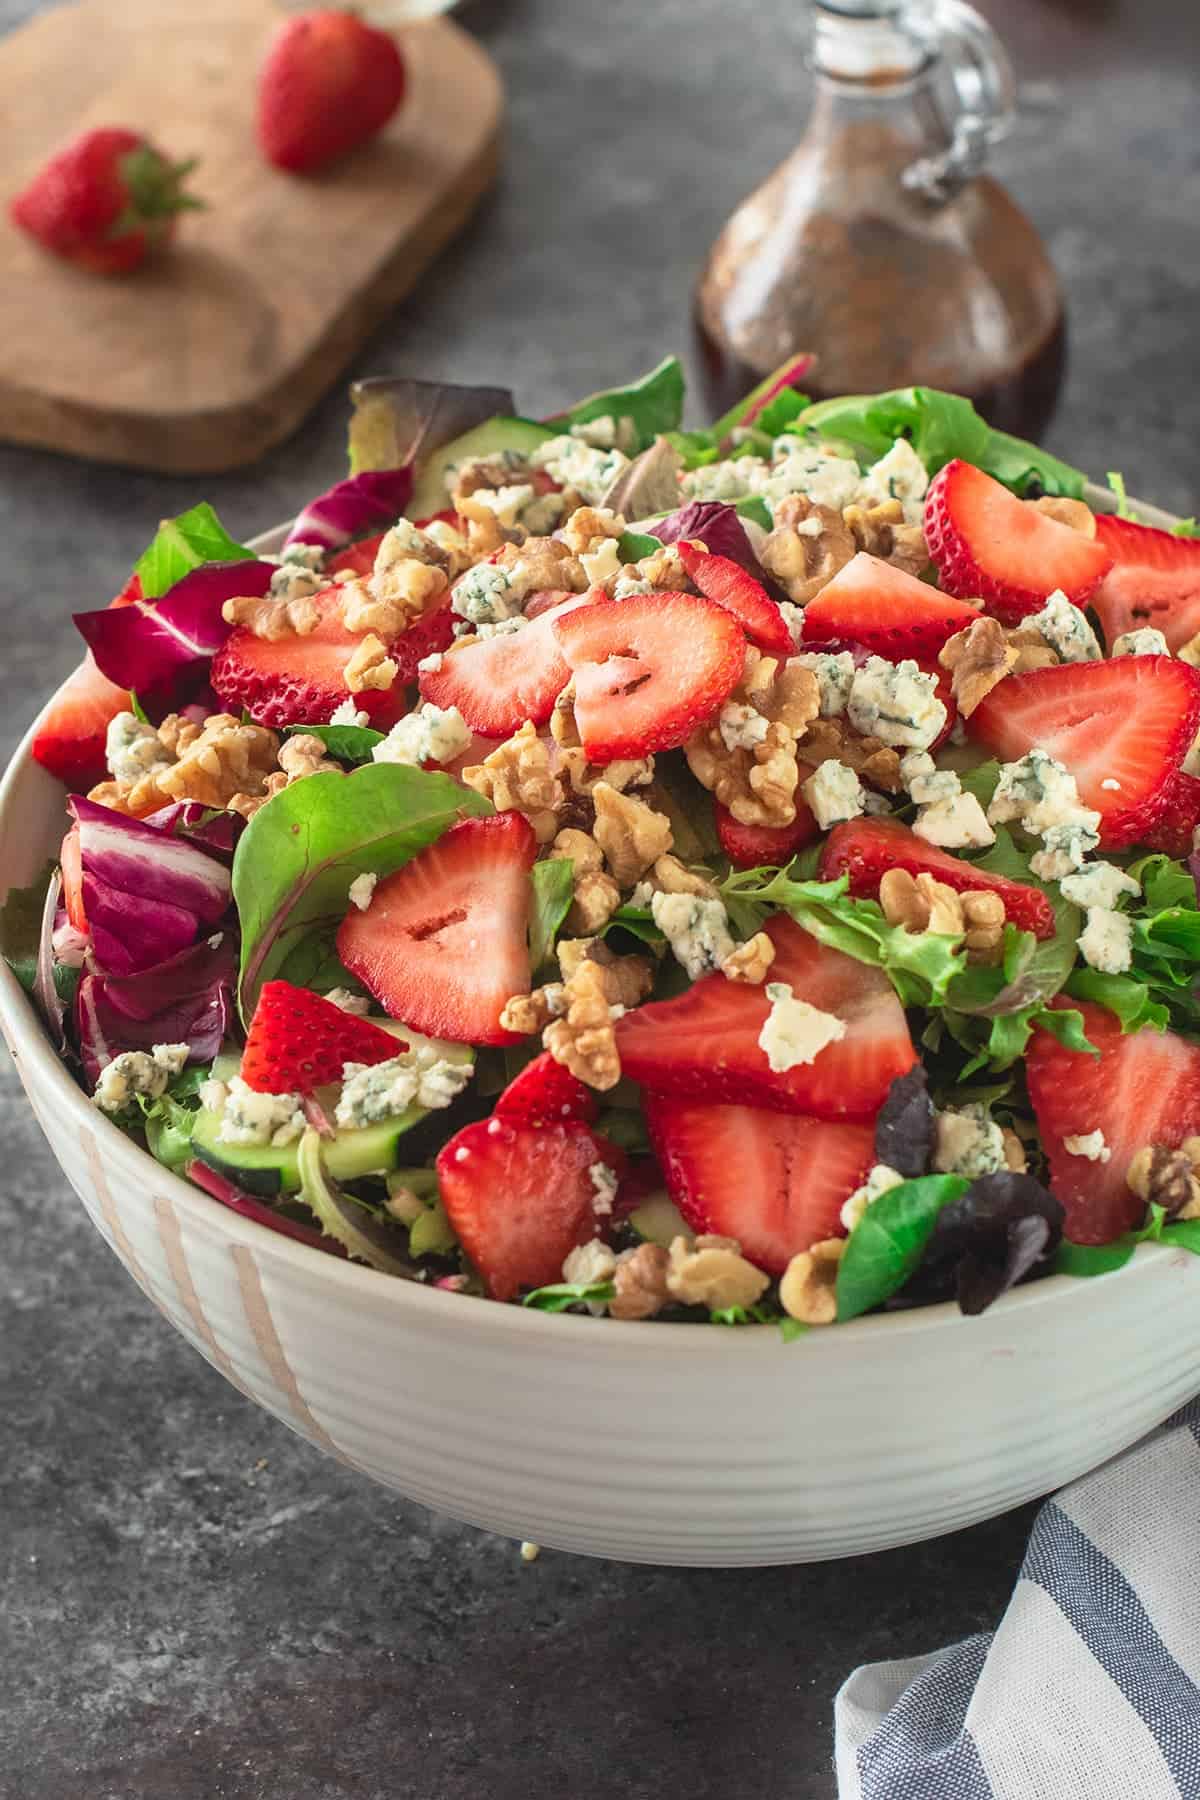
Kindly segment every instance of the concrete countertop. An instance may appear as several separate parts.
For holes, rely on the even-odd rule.
[[[156,1315],[101,1244],[63,1182],[6,1062],[0,1074],[0,1739],[0,1795],[20,1800],[550,1800],[550,1796],[773,1793],[795,1800],[829,1800],[831,1697],[855,1663],[928,1649],[993,1624],[1008,1595],[1028,1529],[1029,1509],[937,1543],[823,1567],[701,1573],[598,1564],[550,1553],[526,1567],[511,1544],[429,1515],[327,1461],[229,1388]],[[808,99],[795,0],[765,0],[745,11],[711,1],[494,0],[463,12],[501,62],[511,95],[508,161],[499,192],[362,357],[355,373],[394,369],[509,382],[533,415],[687,346],[687,287],[723,215],[799,135]],[[1044,231],[1069,296],[1072,365],[1050,446],[1095,473],[1122,467],[1132,490],[1188,514],[1200,500],[1200,410],[1193,393],[1200,352],[1200,151],[1194,106],[1200,51],[1190,7],[1164,0],[991,0],[1024,77],[1022,122],[995,165]],[[239,535],[277,521],[341,472],[344,404],[337,394],[256,471],[189,484],[0,448],[0,627],[4,754],[80,650],[68,616],[115,593],[158,518],[206,496]],[[0,28],[33,10],[21,0],[0,0]]]

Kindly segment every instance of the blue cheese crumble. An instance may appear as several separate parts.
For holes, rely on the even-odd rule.
[[[441,708],[430,702],[424,702],[418,710],[402,718],[371,751],[374,762],[419,766],[428,763],[447,764],[468,748],[473,736],[456,707]]]
[[[806,652],[790,660],[811,671],[816,676],[819,692],[820,717],[827,718],[842,716],[845,711],[855,674],[854,658],[850,652]],[[792,610],[798,613],[802,630],[803,610],[792,606]]]
[[[759,1047],[764,1051],[772,1073],[783,1073],[796,1066],[810,1064],[829,1045],[846,1037],[846,1025],[841,1019],[794,997],[790,984],[774,982],[766,984],[765,993],[771,1007],[758,1038]]]
[[[657,892],[650,897],[650,910],[655,923],[665,936],[676,959],[693,982],[718,970],[736,948],[724,906],[719,899],[692,895]]]
[[[936,677],[921,670],[917,662],[905,659],[896,665],[876,655],[854,673],[846,709],[851,723],[861,734],[873,736],[888,746],[927,749],[943,730],[947,717],[946,707],[936,693]]]
[[[925,496],[929,485],[929,475],[923,463],[907,439],[898,438],[889,451],[870,468],[860,484],[858,498],[863,502],[877,504],[893,499],[901,503],[906,524],[920,525],[923,520]]]
[[[106,761],[113,780],[132,787],[145,776],[170,765],[171,760],[155,729],[137,718],[133,712],[120,712],[108,724],[106,735]]]
[[[726,748],[731,751],[741,748],[750,751],[765,742],[771,722],[754,707],[743,702],[729,701],[722,706],[718,719],[718,729]]]
[[[433,1041],[415,1045],[396,1057],[372,1066],[348,1062],[343,1069],[343,1087],[335,1111],[335,1123],[342,1128],[362,1128],[401,1115],[414,1105],[430,1111],[447,1107],[472,1078],[472,1060],[451,1060],[442,1054],[446,1047]]]
[[[1002,1130],[988,1116],[984,1106],[974,1102],[958,1109],[950,1108],[938,1113],[932,1166],[935,1172],[958,1174],[969,1180],[1001,1170],[1007,1166]]]
[[[593,419],[573,424],[570,428],[570,435],[595,449],[606,450],[616,449],[628,455],[637,447],[638,435],[635,421],[629,415],[614,416],[606,414]]]
[[[866,1182],[851,1193],[841,1208],[840,1221],[847,1232],[853,1231],[871,1204],[882,1194],[901,1184],[906,1178],[889,1165],[878,1163],[870,1169]]]
[[[333,726],[367,727],[370,722],[370,715],[356,706],[353,696],[349,696],[334,709],[328,722]]]
[[[911,827],[916,835],[932,845],[949,850],[983,848],[995,843],[995,834],[977,798],[969,793],[961,791],[919,807]]]
[[[618,1188],[618,1178],[608,1164],[600,1160],[589,1166],[587,1172],[593,1191],[592,1211],[599,1217],[611,1216]]]
[[[1099,972],[1118,975],[1128,970],[1132,962],[1132,921],[1120,913],[1108,907],[1094,906],[1088,909],[1085,928],[1077,940],[1079,950],[1085,961]]]
[[[1060,879],[1082,866],[1086,858],[1098,846],[1100,814],[1080,805],[1075,779],[1063,764],[1038,747],[1015,762],[1004,765],[986,816],[992,824],[1016,821],[1028,834],[1042,837],[1044,848],[1029,859],[1034,873],[1046,880]]]
[[[826,830],[836,824],[860,816],[866,809],[866,795],[857,772],[831,758],[819,765],[812,776],[803,783],[802,792],[821,829]]]
[[[1022,625],[1037,629],[1064,663],[1102,660],[1103,654],[1096,636],[1083,611],[1074,605],[1061,590],[1054,590],[1040,611],[1022,621]]]
[[[1135,878],[1109,862],[1100,861],[1091,863],[1063,878],[1060,883],[1062,895],[1073,903],[1086,909],[1094,907],[1115,908],[1122,895],[1138,896],[1141,892],[1141,885]]]
[[[366,911],[370,906],[374,890],[379,878],[375,872],[367,871],[356,877],[350,884],[348,891],[348,898],[352,905],[360,911]]]
[[[218,1142],[246,1146],[283,1146],[298,1140],[307,1126],[299,1093],[262,1093],[249,1087],[240,1076],[234,1076],[229,1082],[217,1134]]]
[[[187,1043],[156,1044],[150,1052],[138,1051],[123,1052],[111,1060],[100,1072],[92,1098],[100,1109],[111,1114],[121,1113],[138,1095],[155,1100],[165,1092],[172,1078],[181,1073],[191,1052]]]
[[[1087,857],[1099,846],[1099,833],[1092,821],[1098,821],[1098,815],[1081,808],[1074,817],[1047,828],[1043,835],[1043,849],[1030,856],[1030,869],[1042,880],[1058,880],[1083,867]]]
[[[451,608],[459,616],[473,624],[494,623],[520,613],[527,595],[522,582],[514,580],[515,570],[488,563],[479,563],[467,571],[456,583],[452,591]]]
[[[1139,628],[1117,637],[1112,646],[1111,657],[1125,656],[1169,655],[1170,651],[1164,633],[1154,628]]]
[[[1064,1147],[1069,1155],[1081,1157],[1093,1162],[1106,1163],[1111,1160],[1112,1152],[1106,1141],[1103,1133],[1099,1128],[1089,1133],[1064,1137],[1063,1143]]]
[[[597,448],[568,433],[543,442],[534,449],[530,459],[532,466],[546,471],[566,488],[573,488],[587,504],[599,505],[607,492],[630,463],[630,458],[617,448]]]

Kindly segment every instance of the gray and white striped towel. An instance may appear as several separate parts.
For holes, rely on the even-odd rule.
[[[1011,1602],[995,1634],[975,1636],[935,1654],[859,1668],[844,1684],[834,1706],[839,1800],[1200,1800],[1200,1401],[1129,1451],[1066,1488],[1042,1506]]]

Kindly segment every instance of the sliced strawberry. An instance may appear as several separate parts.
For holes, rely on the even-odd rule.
[[[454,705],[472,730],[494,738],[507,738],[529,719],[537,726],[548,720],[556,698],[569,679],[570,671],[560,649],[554,627],[560,611],[552,610],[513,633],[472,641],[447,650],[437,670],[421,670],[418,677],[422,697],[442,707]]]
[[[408,1045],[369,1021],[345,1011],[319,995],[280,979],[262,985],[242,1056],[241,1076],[248,1086],[260,1092],[312,1094],[316,1087],[341,1080],[345,1063],[378,1064],[399,1055]]]
[[[1164,852],[1174,858],[1187,858],[1192,853],[1194,834],[1200,823],[1200,780],[1179,771],[1171,778],[1161,811],[1156,821],[1143,835],[1140,841],[1147,849]]]
[[[1172,652],[1176,652],[1200,631],[1200,542],[1113,516],[1097,516],[1097,538],[1113,559],[1113,567],[1105,576],[1091,601],[1110,649],[1117,637],[1144,626],[1162,631]]]
[[[721,803],[714,801],[714,821],[722,850],[735,868],[744,869],[762,866],[783,867],[803,848],[820,835],[820,828],[800,792],[800,787],[813,771],[807,764],[800,764],[800,781],[795,798],[796,817],[792,824],[780,828],[740,824]]]
[[[1085,1035],[1101,1054],[1097,1057],[1065,1048],[1048,1031],[1037,1030],[1025,1058],[1028,1088],[1050,1165],[1051,1189],[1067,1210],[1066,1236],[1077,1243],[1106,1243],[1139,1223],[1146,1206],[1125,1184],[1130,1159],[1141,1147],[1157,1144],[1176,1149],[1186,1137],[1200,1131],[1200,1047],[1170,1033],[1146,1029],[1125,1035],[1112,1011],[1095,1004],[1060,998],[1052,1005],[1077,1008],[1083,1015]],[[1101,1130],[1109,1155],[1105,1162],[1069,1152],[1065,1140],[1088,1136]]]
[[[810,602],[804,613],[804,649],[809,641],[832,639],[854,639],[871,652],[895,661],[908,657],[933,663],[948,638],[969,626],[979,615],[977,610],[875,556],[860,551]]]
[[[327,572],[331,575],[344,570],[350,570],[363,579],[373,574],[377,554],[386,532],[374,536],[349,544],[339,551],[326,565]]]
[[[786,659],[794,654],[794,642],[779,607],[762,585],[737,563],[730,558],[701,550],[693,542],[681,540],[677,545],[681,561],[690,579],[702,593],[739,619],[749,640],[765,654]]]
[[[564,656],[575,676],[575,719],[589,760],[598,765],[679,747],[700,723],[715,713],[740,679],[745,659],[745,637],[733,614],[705,598],[665,592],[589,604],[554,616],[554,629]]]
[[[531,988],[527,930],[530,889],[528,874],[539,848],[534,832],[522,814],[507,812],[462,821],[377,886],[365,912],[352,905],[337,934],[338,955],[391,1015],[426,1035],[467,1043],[507,1044],[518,1040],[498,1023],[506,999]]]
[[[557,590],[549,589],[532,594],[524,605],[523,612],[525,617],[530,620],[537,618],[578,597],[571,590]],[[605,598],[603,590],[596,590],[597,598]]]
[[[65,835],[60,851],[60,872],[62,883],[62,900],[69,922],[78,932],[86,934],[89,930],[83,895],[83,868],[79,827],[76,823]]]
[[[599,1162],[620,1172],[622,1161],[617,1152],[580,1122],[534,1125],[497,1116],[466,1126],[447,1142],[436,1159],[441,1200],[463,1248],[484,1279],[492,1298],[511,1301],[523,1287],[536,1287],[561,1281],[562,1263],[571,1250],[599,1234],[600,1218],[595,1209],[597,1190],[588,1171]]]
[[[1108,851],[1141,842],[1168,808],[1172,781],[1200,728],[1200,672],[1168,656],[1146,656],[1052,666],[1008,678],[989,694],[970,717],[970,734],[1004,761],[1016,760],[1035,747],[1055,756],[1075,776],[1082,804],[1101,814],[1100,847]]]
[[[915,876],[926,872],[958,892],[985,890],[1002,896],[1007,918],[1016,926],[1044,940],[1055,936],[1054,912],[1046,895],[1036,888],[978,868],[971,863],[924,841],[900,822],[864,817],[834,826],[823,848],[819,867],[820,879],[829,880],[848,873],[850,894],[857,898],[877,898],[883,875],[891,868],[901,868]]]
[[[234,630],[213,661],[210,679],[219,699],[232,711],[246,710],[258,724],[279,727],[296,722],[326,722],[339,705],[352,698],[356,707],[369,713],[371,725],[385,730],[406,711],[405,685],[415,678],[419,661],[451,643],[453,620],[446,595],[386,647],[399,667],[388,689],[366,689],[352,696],[345,682],[345,666],[363,640],[346,629],[341,618],[344,598],[341,586],[334,585],[313,596],[322,620],[312,633],[272,640],[258,637],[242,626]]]
[[[692,1099],[700,1092],[709,1101],[751,1105],[827,1118],[873,1118],[894,1078],[906,1072],[916,1060],[902,1006],[885,974],[820,943],[789,918],[779,914],[765,928],[777,951],[767,979],[790,985],[794,996],[843,1020],[846,1034],[820,1051],[813,1060],[777,1074],[757,1041],[771,1009],[763,987],[732,982],[720,973],[702,979],[677,998],[641,1006],[618,1021],[615,1032],[624,1073],[650,1090]]]
[[[648,1093],[644,1103],[648,1126],[673,1201],[694,1231],[735,1237],[747,1259],[774,1276],[782,1275],[792,1257],[824,1239],[846,1235],[839,1216],[845,1200],[865,1179],[874,1161],[874,1125],[760,1111],[746,1106],[710,1105]]]
[[[495,1101],[495,1115],[534,1126],[578,1121],[589,1123],[595,1119],[598,1109],[596,1094],[547,1052],[543,1052],[526,1065]]]
[[[924,528],[930,553],[937,567],[942,587],[951,594],[981,598],[989,612],[1006,624],[1016,624],[1022,617],[1041,609],[1050,594],[1059,589],[1076,605],[1085,605],[1111,566],[1111,556],[1099,538],[1091,539],[1021,501],[1008,489],[975,466],[955,458],[942,469],[931,484],[925,501]]]
[[[51,701],[35,733],[32,746],[32,757],[70,787],[84,790],[105,777],[105,745],[108,723],[120,712],[129,710],[130,694],[107,679],[96,666],[89,651],[81,665],[65,681]]]

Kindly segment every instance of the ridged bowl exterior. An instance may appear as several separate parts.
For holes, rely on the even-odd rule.
[[[1048,1491],[1120,1451],[1200,1388],[1200,1259],[1147,1245],[1122,1272],[1093,1282],[1054,1278],[1010,1294],[974,1321],[945,1306],[863,1320],[784,1345],[775,1331],[550,1317],[420,1287],[324,1255],[241,1218],[153,1161],[95,1110],[60,1063],[16,979],[0,964],[0,1023],[29,1098],[62,1168],[100,1233],[153,1304],[235,1386],[322,1450],[414,1500],[485,1528],[580,1554],[673,1565],[756,1565],[819,1560],[886,1548],[952,1531]],[[27,737],[0,788],[0,867],[7,885],[30,881],[62,836],[62,788],[29,759]]]

